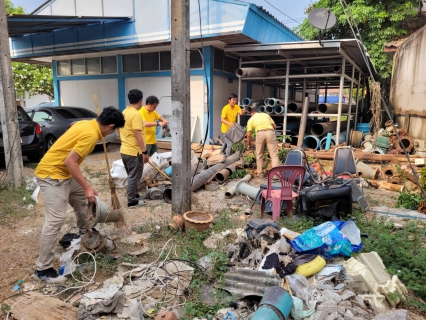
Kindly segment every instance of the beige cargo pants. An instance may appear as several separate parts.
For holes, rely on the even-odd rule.
[[[256,133],[256,144],[255,142],[256,150],[256,158],[257,172],[262,174],[263,170],[263,155],[265,147],[266,146],[270,155],[272,163],[272,167],[279,166],[278,151],[276,136],[274,130],[261,130]]]
[[[40,241],[40,254],[36,264],[36,270],[41,271],[53,267],[53,262],[55,257],[56,247],[61,228],[66,218],[68,203],[72,206],[75,212],[77,222],[77,226],[81,232],[85,232],[87,205],[87,200],[83,188],[73,178],[65,180],[50,179],[49,177],[45,179],[36,178],[41,190],[45,208],[45,218]]]

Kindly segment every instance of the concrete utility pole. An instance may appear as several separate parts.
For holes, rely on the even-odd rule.
[[[191,211],[191,182],[190,135],[190,59],[190,32],[189,34],[190,21],[189,0],[173,0],[171,3],[171,54],[172,58],[171,65],[172,106],[172,121],[171,125],[172,143],[172,170],[173,174],[172,191],[172,213],[182,215],[187,211]]]
[[[22,171],[23,171],[20,139],[20,134],[16,104],[15,92],[12,72],[8,30],[5,6],[5,0],[0,0],[0,79],[1,83],[0,88],[0,113],[5,154],[5,159],[8,181],[16,188],[20,187],[23,181]]]

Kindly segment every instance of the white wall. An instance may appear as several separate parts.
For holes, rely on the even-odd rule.
[[[43,102],[47,102],[51,100],[51,98],[47,95],[37,95],[29,97],[29,95],[27,91],[25,94],[25,103],[26,107],[33,107]]]
[[[228,83],[228,78],[221,77],[217,76],[213,76],[213,115],[209,115],[213,118],[213,137],[216,138],[220,135],[220,130],[221,124],[220,119],[222,109],[228,102],[228,97],[230,93],[238,94],[238,81],[234,79],[233,83]],[[246,97],[246,85],[242,85],[241,92],[241,99]]]
[[[62,106],[76,106],[85,108],[96,112],[94,100],[94,94],[96,94],[99,102],[99,106],[101,110],[105,107],[110,106],[119,107],[118,98],[118,83],[117,79],[101,79],[99,80],[84,80],[60,81],[60,96]]]
[[[38,13],[40,15],[55,15],[78,16],[133,16],[133,7],[132,0],[78,0],[57,0],[46,6],[43,10]]]
[[[145,105],[145,100],[148,96],[153,95],[157,96],[160,100],[160,104],[158,106],[156,111],[170,122],[172,113],[171,106],[171,77],[142,77],[140,78],[127,78],[125,84],[126,92],[132,89],[138,89],[142,91],[144,96],[143,101]],[[192,142],[199,142],[204,135],[203,128],[204,119],[203,102],[203,76],[190,76],[190,92],[191,96],[190,100],[191,110],[191,117],[198,117]]]

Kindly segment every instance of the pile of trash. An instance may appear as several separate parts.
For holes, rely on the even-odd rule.
[[[246,227],[238,232],[238,239],[228,247],[229,262],[232,266],[225,275],[225,283],[219,287],[229,292],[238,299],[245,301],[254,296],[263,297],[259,304],[254,307],[254,311],[248,316],[245,309],[241,311],[239,307],[222,310],[216,315],[216,319],[226,319],[220,315],[225,312],[232,315],[231,319],[267,319],[262,317],[266,311],[270,313],[269,319],[286,319],[290,316],[294,319],[308,319],[312,320],[329,319],[408,319],[408,310],[393,310],[407,293],[407,289],[400,281],[397,275],[389,275],[379,255],[375,252],[363,253],[354,258],[350,256],[362,249],[361,232],[354,221],[329,221],[307,230],[301,234],[280,227],[270,219],[253,219],[248,221]],[[271,289],[275,291],[271,298]]]

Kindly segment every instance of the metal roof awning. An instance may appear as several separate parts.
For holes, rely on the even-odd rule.
[[[40,15],[10,15],[7,17],[9,36],[11,37],[15,37],[32,34],[52,32],[56,30],[72,28],[82,26],[106,23],[125,21],[130,19],[133,17],[97,17],[75,16],[62,16]]]
[[[225,47],[225,53],[234,56],[241,57],[241,61],[242,67],[251,67],[256,66],[270,69],[281,70],[285,69],[287,60],[291,61],[290,74],[323,73],[331,73],[335,72],[333,69],[342,63],[343,56],[350,64],[346,63],[347,72],[350,74],[350,65],[355,65],[359,72],[369,75],[369,66],[376,77],[376,72],[368,56],[365,59],[356,39],[349,39],[347,40],[325,40],[320,43],[316,41],[290,42],[275,44],[232,45]]]

